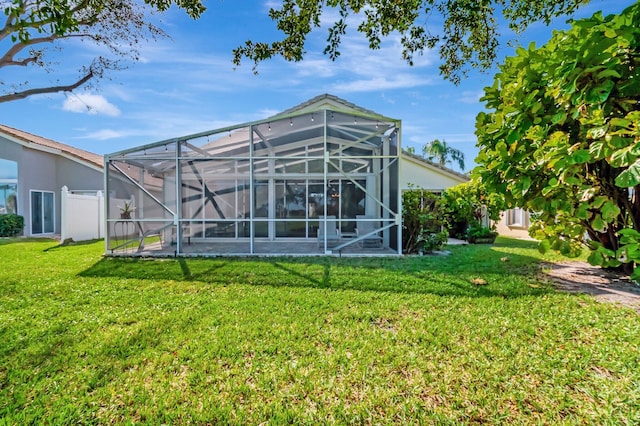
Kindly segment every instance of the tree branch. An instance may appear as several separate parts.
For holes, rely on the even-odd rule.
[[[31,89],[20,92],[17,92],[5,95],[0,95],[0,103],[12,101],[25,98],[31,95],[64,92],[70,92],[81,86],[95,76],[93,70],[89,70],[86,75],[73,84],[50,87]]]
[[[54,41],[57,37],[53,35],[51,36],[31,39],[25,43],[20,42],[15,44],[9,49],[6,52],[0,59],[0,68],[11,65],[25,65],[31,62],[35,62],[38,58],[32,57],[28,58],[21,61],[15,61],[14,59],[15,55],[26,48],[35,44],[48,43]]]
[[[26,48],[35,45],[35,44],[48,43],[61,39],[74,38],[90,38],[96,40],[96,36],[91,34],[67,34],[69,35],[59,36],[53,35],[46,37],[36,38],[30,39],[26,42],[20,42],[13,45],[0,59],[0,68],[13,65],[24,66],[29,63],[36,62],[37,58],[32,56],[23,60],[14,60],[15,55]]]
[[[54,25],[58,23],[58,19],[54,14],[50,14],[43,19],[37,20],[34,19],[34,10],[27,9],[39,9],[38,3],[27,4],[22,2],[19,15],[12,18],[11,14],[8,15],[4,25],[0,30],[0,41],[16,31],[18,22],[22,27],[39,31],[47,25]],[[58,32],[58,36],[67,36],[67,31],[74,28],[84,25],[92,25],[95,21],[100,12],[98,11],[89,16],[84,19],[80,19],[75,16],[73,18],[74,25],[67,27],[62,32]],[[90,0],[83,0],[77,4],[74,8],[69,11],[71,15],[75,15],[86,10],[90,4]],[[31,39],[28,34],[27,44]]]

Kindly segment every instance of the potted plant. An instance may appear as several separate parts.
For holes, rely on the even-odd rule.
[[[121,219],[131,219],[131,215],[136,209],[133,205],[133,200],[129,201],[125,201],[123,205],[124,206],[119,206],[120,210],[120,215]]]

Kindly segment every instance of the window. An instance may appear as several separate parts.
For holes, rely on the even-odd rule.
[[[515,208],[507,211],[507,225],[513,227],[528,227],[528,216],[526,211],[520,208]]]
[[[0,159],[0,214],[17,214],[17,163],[13,161],[2,159]]]

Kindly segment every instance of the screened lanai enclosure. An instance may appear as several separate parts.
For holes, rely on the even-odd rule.
[[[225,255],[401,255],[401,218],[399,184],[400,123],[326,95],[269,119],[159,142],[105,156],[106,183],[107,253],[152,256]]]

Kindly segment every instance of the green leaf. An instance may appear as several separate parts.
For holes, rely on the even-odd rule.
[[[505,142],[503,141],[501,141],[496,144],[496,149],[500,156],[500,157],[504,158],[508,157],[508,148]]]
[[[522,189],[522,193],[525,194],[528,190],[530,187],[532,182],[530,177],[526,175],[525,175],[521,177]]]
[[[595,231],[600,232],[605,232],[606,230],[607,224],[602,218],[599,214],[594,217],[594,218],[591,223],[591,226]]]
[[[620,241],[621,244],[636,244],[640,242],[640,232],[639,232],[632,228],[625,228],[617,232],[621,236]]]
[[[586,101],[591,104],[602,103],[606,101],[615,85],[615,83],[611,80],[607,80],[589,91],[586,98]]]
[[[633,237],[640,241],[640,232],[632,228],[625,228],[619,231],[618,230],[618,234],[628,237]]]
[[[603,219],[608,222],[612,221],[620,215],[621,211],[619,207],[613,202],[609,200],[602,206],[601,210],[601,214]]]
[[[608,126],[604,125],[606,126],[600,126],[592,128],[587,131],[587,137],[593,139],[600,139],[604,137],[605,136],[608,129]]]
[[[620,136],[616,135],[615,135],[610,138],[609,143],[614,147],[618,149],[626,147],[633,143],[633,139],[629,138],[624,138]]]
[[[628,128],[632,125],[632,121],[624,118],[614,117],[616,118],[612,118],[609,122],[611,126],[613,126],[623,128]]]
[[[621,149],[619,149],[612,154],[609,159],[609,163],[613,166],[618,168],[623,167],[627,167],[631,165],[638,157],[637,153],[633,152],[633,146],[629,146]]]
[[[579,185],[582,183],[580,179],[574,176],[569,176],[564,179],[565,182],[570,185]]]
[[[607,156],[607,147],[605,142],[601,140],[595,142],[590,145],[589,151],[594,159],[598,160],[603,158]]]
[[[604,70],[597,74],[597,78],[600,79],[611,77],[620,78],[621,76],[622,75],[615,70],[613,69],[606,69],[608,70]]]
[[[604,203],[608,201],[608,197],[604,196],[598,196],[594,198],[591,204],[591,206],[598,209],[602,207]]]
[[[540,253],[544,254],[550,250],[551,246],[549,241],[545,239],[545,240],[540,241],[540,244],[538,245],[538,249]]]
[[[618,35],[614,28],[606,28],[604,32],[605,37],[612,39],[615,39],[617,36]]]
[[[604,258],[600,252],[598,251],[592,251],[590,255],[588,256],[587,260],[591,265],[598,266],[602,266],[604,262]]]
[[[568,116],[566,112],[562,111],[555,114],[551,117],[551,123],[555,125],[560,124],[564,124]]]
[[[617,176],[615,180],[615,184],[620,187],[627,188],[637,186],[640,182],[640,160],[638,160],[630,166],[624,171]]]
[[[589,205],[586,203],[581,203],[576,211],[576,217],[579,219],[587,220],[589,217]]]
[[[571,154],[569,158],[569,164],[580,164],[588,162],[591,158],[591,154],[590,154],[589,150],[584,149],[580,149]]]

